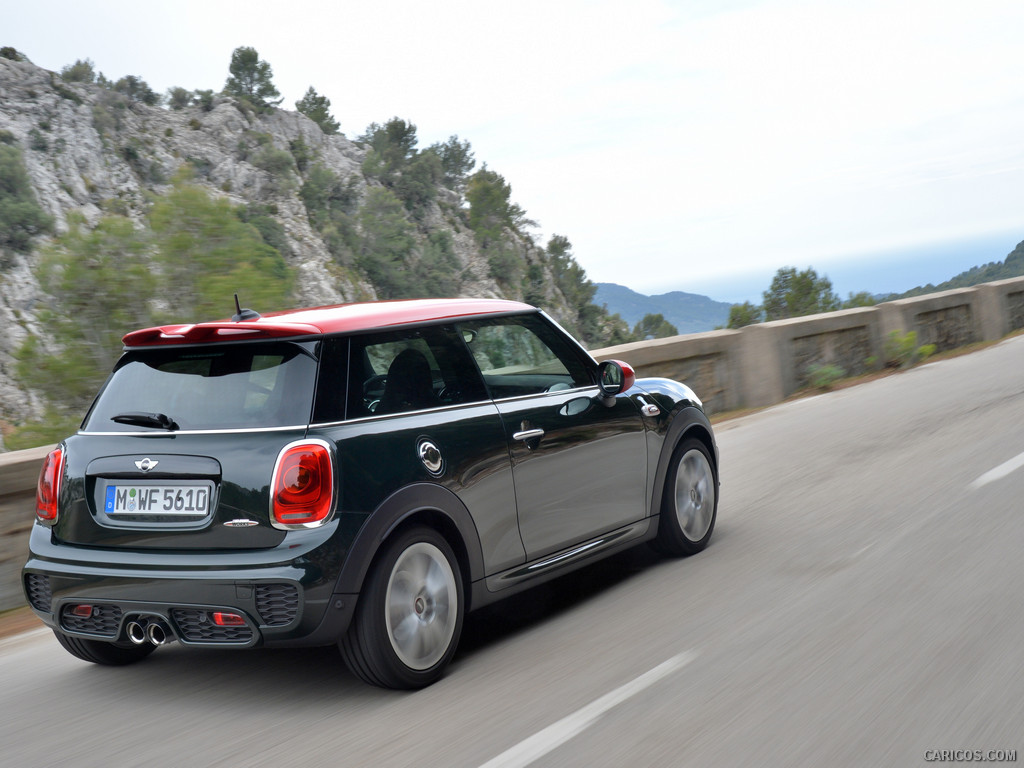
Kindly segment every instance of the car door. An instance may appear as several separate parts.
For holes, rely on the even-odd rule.
[[[368,515],[397,490],[419,483],[436,483],[449,489],[466,505],[476,527],[487,575],[522,563],[525,558],[516,520],[513,482],[502,422],[494,404],[489,399],[463,343],[451,326],[428,326],[376,332],[326,340],[320,374],[320,395],[315,410],[316,434],[327,437],[336,443],[341,475],[341,504],[347,513]],[[332,386],[333,382],[343,383],[347,375],[348,386]]]
[[[462,331],[503,421],[512,463],[519,528],[529,561],[645,518],[647,460],[645,430],[639,410],[630,397],[624,394],[609,400],[600,398],[595,382],[595,365],[576,344],[539,314],[463,323]]]

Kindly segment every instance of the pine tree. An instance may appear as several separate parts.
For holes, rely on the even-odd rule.
[[[246,100],[257,106],[277,106],[282,100],[278,91],[272,82],[272,69],[269,63],[260,59],[257,51],[253,47],[242,46],[233,51],[229,68],[231,75],[225,83],[224,91],[226,95]]]
[[[340,126],[329,111],[331,104],[330,100],[316,92],[311,85],[303,97],[295,103],[296,109],[318,124],[325,134],[331,135],[338,133]]]

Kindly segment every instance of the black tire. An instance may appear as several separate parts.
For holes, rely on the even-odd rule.
[[[368,684],[397,689],[421,688],[439,679],[455,651],[462,628],[465,601],[459,565],[450,545],[440,534],[430,528],[416,527],[402,532],[387,542],[371,568],[358,602],[352,624],[338,644],[348,668]]]
[[[122,666],[142,660],[155,650],[156,646],[149,643],[140,645],[115,643],[81,638],[70,636],[58,631],[54,630],[55,637],[65,649],[74,656],[88,662],[109,666]]]
[[[672,556],[686,556],[702,551],[710,540],[716,522],[718,501],[718,479],[715,464],[706,446],[697,439],[682,440],[674,451],[667,470],[662,501],[659,528],[655,544],[660,551]]]

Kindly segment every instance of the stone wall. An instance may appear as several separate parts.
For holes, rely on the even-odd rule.
[[[0,611],[24,604],[20,580],[20,572],[27,555],[29,534],[34,521],[35,488],[43,460],[50,449],[50,446],[22,451],[0,454]]]

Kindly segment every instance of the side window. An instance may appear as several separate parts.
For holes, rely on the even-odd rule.
[[[460,339],[452,327],[430,327],[425,328],[352,337],[349,362],[349,380],[347,406],[347,418],[405,412],[465,403],[485,399],[485,392],[479,376]]]
[[[492,397],[496,399],[588,386],[593,383],[589,370],[576,350],[553,328],[538,317],[533,315],[486,321],[472,321],[459,325],[464,337]]]

